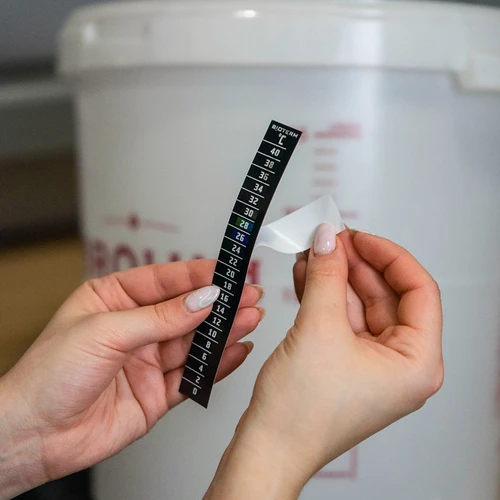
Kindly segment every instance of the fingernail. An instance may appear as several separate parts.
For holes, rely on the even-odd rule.
[[[242,343],[246,346],[246,347],[248,351],[248,354],[250,354],[254,348],[254,343],[250,341],[246,341]]]
[[[336,242],[336,233],[335,229],[332,225],[327,223],[322,223],[317,230],[314,241],[314,250],[315,254],[329,254],[335,250]]]
[[[351,232],[353,233],[357,233],[357,232],[371,235],[375,236],[375,234],[366,230],[360,229],[355,229],[351,228]]]
[[[206,286],[192,293],[186,298],[185,303],[186,309],[191,312],[196,312],[201,310],[211,305],[216,301],[219,296],[220,292],[220,288],[216,286]]]
[[[257,290],[259,294],[259,297],[258,301],[259,301],[265,297],[265,291],[263,287],[259,285],[257,285],[253,284],[255,285],[250,285]]]
[[[255,306],[259,311],[261,315],[261,317],[259,321],[262,321],[264,318],[266,314],[266,309],[264,307],[260,306]]]

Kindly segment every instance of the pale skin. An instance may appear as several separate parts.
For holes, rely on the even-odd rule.
[[[221,461],[205,499],[296,499],[308,479],[319,469],[361,441],[417,409],[440,388],[443,378],[440,292],[434,280],[406,250],[385,239],[366,234],[346,231],[338,237],[324,227],[317,235],[314,249],[294,265],[295,288],[301,304],[295,323],[260,372],[250,402]],[[85,284],[68,299],[26,355],[0,382],[0,498],[9,498],[44,482],[80,470],[113,455],[149,431],[165,413],[184,399],[177,390],[194,328],[210,313],[211,305],[193,313],[186,306],[186,296],[211,282],[213,261],[194,261],[135,269]],[[238,342],[255,328],[264,315],[257,303],[262,294],[260,288],[247,285],[219,373],[219,379],[233,372],[246,358],[252,344]]]
[[[206,260],[200,260],[137,268],[87,282],[73,293],[60,309],[40,336],[20,361],[0,382],[0,498],[10,498],[28,489],[93,465],[115,454],[147,433],[162,416],[185,399],[178,391],[184,366],[195,327],[207,317],[211,308],[207,307],[194,313],[187,310],[185,301],[190,292],[211,283],[215,262]],[[245,360],[252,346],[237,342],[257,327],[264,311],[255,305],[262,295],[261,288],[246,286],[218,375],[219,380],[233,371]]]
[[[310,253],[308,259],[299,259],[294,268],[296,291],[301,304],[296,320],[284,339],[264,365],[258,377],[250,404],[238,426],[205,499],[296,499],[310,477],[328,463],[368,437],[423,406],[428,398],[438,391],[443,381],[443,364],[441,346],[442,315],[439,289],[435,281],[406,250],[387,240],[366,234],[344,232],[337,240],[336,250],[327,254]]]

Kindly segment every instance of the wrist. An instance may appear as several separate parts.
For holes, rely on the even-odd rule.
[[[263,429],[253,426],[240,423],[231,442],[225,452],[212,482],[203,500],[220,500],[237,498],[241,500],[251,500],[265,498],[269,500],[288,500],[297,499],[310,476],[297,465],[295,457],[290,454],[290,450],[276,439],[272,439]]]
[[[41,441],[37,433],[29,428],[29,416],[23,416],[19,410],[22,404],[10,389],[4,376],[0,381],[0,421],[0,500],[12,498],[41,484],[46,483],[41,450]]]

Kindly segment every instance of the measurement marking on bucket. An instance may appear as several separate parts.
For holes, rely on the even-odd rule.
[[[272,120],[257,151],[242,185],[229,219],[223,238],[213,278],[213,284],[222,289],[217,303],[227,307],[222,316],[215,307],[208,317],[196,330],[180,385],[180,392],[206,408],[207,407],[219,364],[236,314],[243,290],[252,252],[261,226],[268,208],[281,178],[301,135],[300,131]],[[262,179],[254,179],[260,176],[256,168],[261,169]],[[201,356],[203,360],[196,357]]]
[[[331,163],[317,163],[313,165],[315,170],[319,171],[332,172],[336,170],[337,168],[335,164]]]

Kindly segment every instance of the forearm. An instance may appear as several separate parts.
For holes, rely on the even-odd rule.
[[[3,379],[0,379],[0,500],[10,499],[45,482],[42,459],[40,451],[39,437],[36,433],[21,429],[26,422],[22,422],[15,409],[15,403],[8,393],[8,389]]]
[[[265,498],[267,500],[296,500],[308,478],[302,472],[291,459],[289,451],[281,447],[279,443],[273,442],[259,432],[245,430],[237,431],[222,458],[212,483],[203,500],[221,500],[238,498],[240,500],[253,500]]]

